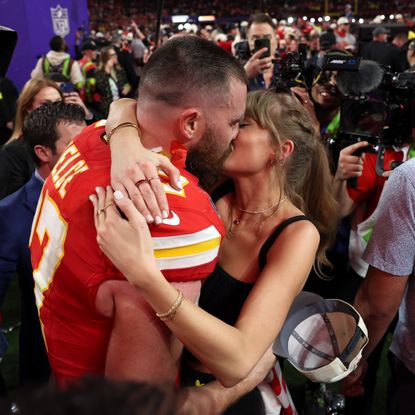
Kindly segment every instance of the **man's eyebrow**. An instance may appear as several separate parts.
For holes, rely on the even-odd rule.
[[[244,114],[242,114],[242,115],[231,120],[231,124],[235,124],[238,123],[244,119]]]

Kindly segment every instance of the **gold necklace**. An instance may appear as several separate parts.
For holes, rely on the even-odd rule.
[[[271,210],[271,209],[275,209],[271,214],[266,216],[263,220],[257,223],[256,235],[259,235],[265,222],[277,213],[281,204],[287,199],[283,198],[268,208],[258,211],[251,211],[243,209],[237,206],[235,207],[240,211],[246,213],[255,215],[256,214],[263,214]],[[242,222],[240,217],[233,218],[233,204],[232,204],[229,211],[229,227],[226,236],[229,240],[234,237],[233,225],[237,226]]]
[[[252,214],[260,214],[265,213],[276,207],[286,199],[284,198],[283,198],[271,206],[265,209],[257,211],[252,211],[244,209],[238,206],[236,206],[237,209],[245,213]]]

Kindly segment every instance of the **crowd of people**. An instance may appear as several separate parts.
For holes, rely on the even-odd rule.
[[[178,1],[174,0],[164,0],[162,15],[166,21],[170,21],[172,15],[189,15],[194,17],[208,15],[213,15],[225,21],[237,21],[241,19],[248,19],[253,12],[265,11],[278,19],[286,19],[291,16],[296,17],[305,16],[318,18],[322,14],[323,6],[321,2],[292,0],[281,3],[272,2],[268,0],[256,1],[252,0],[241,2],[234,0],[225,2],[218,0],[199,1],[185,0]],[[128,1],[114,0],[109,1],[97,0],[89,0],[90,19],[94,28],[108,28],[112,25],[128,25],[130,20],[134,19],[141,24],[148,24],[155,21],[157,3],[150,0],[141,0],[133,3]],[[394,0],[386,3],[372,0],[360,5],[358,12],[359,17],[371,18],[375,15],[407,14],[410,16],[414,14],[414,4],[408,0]],[[338,16],[352,14],[355,3],[351,2],[345,10],[345,3],[337,0],[332,0],[327,3],[327,14]]]
[[[345,414],[371,414],[377,371],[388,330],[394,333],[389,357],[392,374],[388,406],[390,414],[415,414],[415,401],[409,397],[415,385],[414,214],[413,184],[415,124],[415,37],[410,16],[396,16],[397,24],[390,26],[380,17],[369,26],[371,40],[364,36],[349,4],[340,18],[278,20],[265,13],[252,14],[245,23],[162,25],[157,45],[150,2],[142,2],[143,18],[137,18],[137,6],[126,2],[90,2],[92,31],[81,28],[76,32],[76,50],[69,52],[64,37],[54,36],[19,95],[5,79],[7,97],[1,109],[0,188],[0,306],[17,272],[21,296],[21,324],[19,346],[20,386],[31,388],[52,381],[59,388],[81,394],[85,374],[104,376],[115,384],[95,384],[99,391],[114,388],[114,396],[131,393],[132,384],[116,387],[117,382],[131,381],[154,396],[158,384],[178,385],[174,400],[168,388],[157,391],[168,398],[156,414],[295,414],[301,405],[293,401],[271,349],[302,290],[352,303],[368,327],[369,341],[357,370],[351,365],[350,351],[360,344],[360,354],[367,332],[342,342],[326,360],[340,359],[349,375],[340,384],[346,399]],[[248,15],[256,5],[218,2],[164,2],[165,13]],[[312,335],[298,341],[310,352],[319,348]],[[25,415],[37,397],[15,403]],[[332,62],[357,63],[352,72],[331,66]],[[304,372],[312,371],[310,364],[306,355],[302,361]],[[306,404],[302,413],[315,415]],[[72,395],[53,391],[64,399]],[[111,13],[112,25],[104,21]]]

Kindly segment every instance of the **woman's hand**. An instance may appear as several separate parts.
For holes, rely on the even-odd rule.
[[[171,186],[178,190],[179,170],[171,164],[170,160],[166,157],[148,150],[143,147],[136,131],[131,128],[123,128],[113,134],[110,141],[112,162],[111,167],[111,183],[114,190],[118,190],[130,197],[136,207],[149,223],[155,222],[157,224],[161,223],[162,218],[167,218],[169,213],[167,200],[163,186],[160,180],[151,180],[158,177],[158,169],[164,171],[169,177]],[[106,125],[106,132],[109,133],[113,128],[122,123],[128,121],[136,124],[137,101],[130,99],[122,99],[112,102]],[[136,185],[140,180],[150,180],[141,184],[137,187]]]
[[[135,208],[131,200],[124,197],[121,192],[117,191],[113,193],[112,189],[109,185],[106,189],[100,188],[96,188],[96,194],[90,195],[90,199],[94,207],[94,221],[97,232],[97,242],[103,252],[134,286],[139,287],[155,275],[159,274],[154,257],[153,245],[148,226],[144,218]],[[122,218],[120,212],[125,215],[126,219]]]
[[[67,103],[77,104],[83,108],[85,113],[85,119],[90,121],[93,117],[92,113],[91,113],[82,100],[78,93],[79,92],[74,91],[72,92],[62,94],[64,95],[64,102]]]

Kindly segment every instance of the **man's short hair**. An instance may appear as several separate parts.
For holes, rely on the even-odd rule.
[[[65,415],[69,414],[86,415],[94,414],[107,415],[175,415],[176,395],[174,389],[168,385],[162,386],[130,381],[115,381],[96,376],[89,375],[71,384],[66,390],[61,390],[54,386],[49,386],[19,394],[14,404],[17,409],[16,413],[23,415]]]
[[[56,35],[52,37],[49,44],[51,50],[54,51],[58,52],[66,50],[65,49],[65,40],[60,36]]]
[[[153,53],[144,68],[140,78],[139,97],[148,97],[172,105],[186,105],[190,94],[199,96],[203,98],[207,96],[224,95],[229,89],[232,77],[247,85],[247,79],[245,71],[238,61],[230,54],[212,42],[193,36],[181,36],[169,40]]]
[[[23,128],[23,138],[30,154],[36,165],[41,163],[34,150],[35,145],[41,145],[50,148],[54,153],[56,150],[56,142],[60,137],[57,128],[60,122],[80,125],[84,123],[85,115],[84,109],[80,105],[60,101],[43,105],[29,113],[25,118]]]
[[[275,29],[275,25],[272,19],[268,14],[262,13],[257,13],[259,14],[254,14],[250,16],[250,18],[248,22],[247,30],[249,30],[252,24],[264,24],[262,23],[268,24],[274,29]]]

